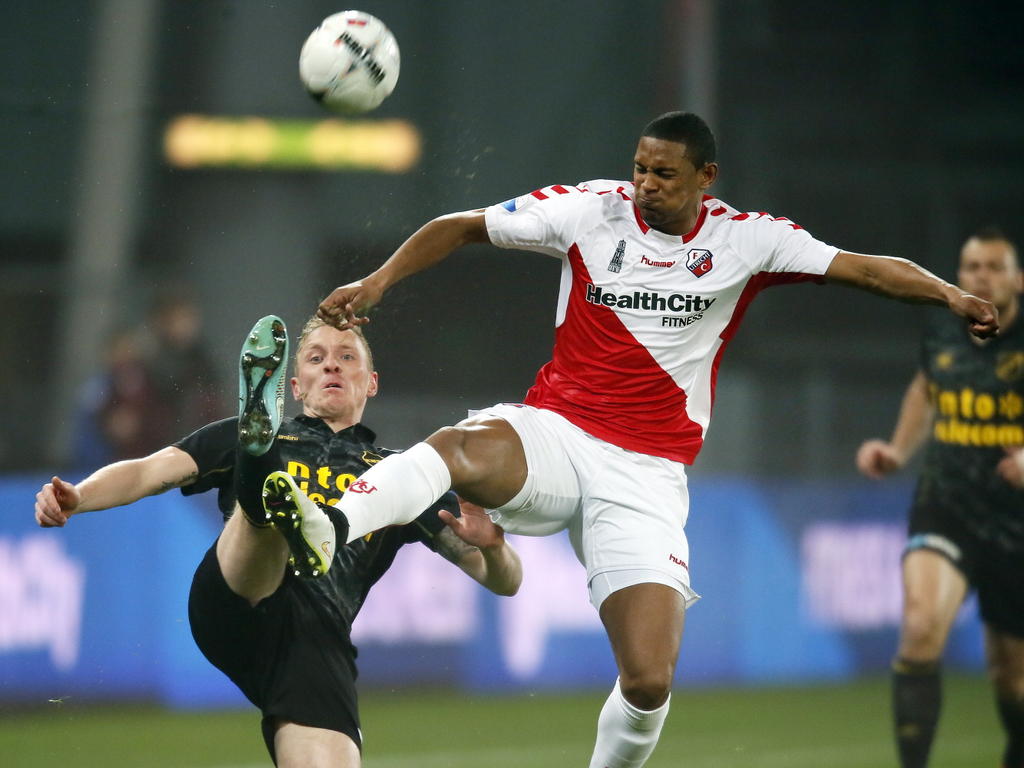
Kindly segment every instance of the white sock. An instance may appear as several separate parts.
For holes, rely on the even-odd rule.
[[[655,710],[647,711],[636,708],[623,698],[618,679],[599,716],[597,739],[589,768],[638,768],[645,763],[657,744],[663,724],[669,710],[670,698]]]
[[[348,542],[390,525],[401,525],[411,522],[450,488],[451,478],[445,462],[432,446],[422,441],[402,453],[389,456],[372,467],[353,483],[335,506],[343,512],[349,523]]]

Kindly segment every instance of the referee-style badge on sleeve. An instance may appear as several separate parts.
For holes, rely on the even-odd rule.
[[[499,205],[504,208],[510,213],[514,213],[523,208],[529,203],[538,199],[531,194],[527,194],[505,201]]]
[[[691,249],[687,254],[686,261],[686,265],[689,270],[695,277],[699,278],[711,271],[713,267],[713,255],[710,251],[703,249]]]

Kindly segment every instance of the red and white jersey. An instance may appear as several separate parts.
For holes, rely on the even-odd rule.
[[[573,186],[554,185],[485,209],[485,218],[491,241],[499,247],[537,251],[563,260],[553,357],[540,371],[524,402],[554,411],[594,436],[627,449],[691,464],[699,451],[710,419],[720,358],[752,298],[767,285],[821,278],[837,252],[792,222],[763,213],[741,213],[716,198],[706,196],[694,229],[684,236],[670,236],[647,226],[634,203],[632,183],[600,180]]]

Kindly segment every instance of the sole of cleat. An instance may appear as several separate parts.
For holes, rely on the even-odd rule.
[[[282,320],[275,316],[267,316],[258,321],[247,338],[242,350],[239,365],[239,442],[248,453],[257,456],[266,453],[274,441],[283,416],[284,396],[288,350],[288,340],[287,331]]]

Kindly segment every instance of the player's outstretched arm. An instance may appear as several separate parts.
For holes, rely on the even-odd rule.
[[[368,322],[367,311],[378,303],[389,288],[404,278],[423,270],[441,261],[458,248],[466,244],[489,242],[483,209],[445,215],[430,221],[405,241],[381,267],[362,279],[337,288],[320,303],[318,313],[322,319],[342,330]]]
[[[934,304],[947,307],[957,315],[967,320],[970,332],[981,338],[993,336],[998,332],[998,314],[992,303],[967,293],[958,287],[943,280],[909,260],[891,257],[839,252],[824,275],[830,281],[856,286],[872,292],[909,302]]]
[[[510,596],[518,591],[522,578],[522,568],[520,559],[514,548],[505,540],[502,528],[493,523],[481,507],[460,499],[461,516],[457,518],[446,510],[440,510],[438,514],[448,527],[438,535],[438,552],[457,565],[472,578],[496,594]]]
[[[117,462],[101,468],[76,485],[67,482],[56,476],[36,494],[35,517],[40,527],[63,527],[71,515],[125,505],[147,496],[156,494],[192,483],[198,475],[198,466],[189,454],[171,445],[145,458]]]
[[[857,469],[868,477],[878,479],[903,467],[928,438],[934,418],[934,405],[931,400],[928,381],[924,373],[919,370],[905,392],[897,422],[892,437],[888,442],[877,439],[868,440],[861,445],[856,456]]]

